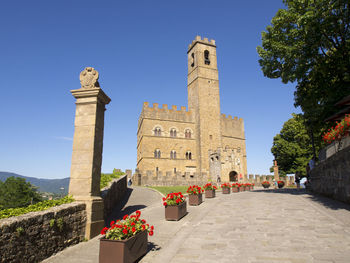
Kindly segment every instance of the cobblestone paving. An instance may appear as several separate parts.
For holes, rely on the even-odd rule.
[[[149,238],[151,250],[139,261],[143,263],[202,262],[288,262],[350,262],[350,206],[322,197],[315,196],[295,189],[267,190],[258,189],[251,192],[235,193],[225,195],[218,191],[215,199],[207,199],[198,207],[188,206],[189,213],[178,222],[164,220],[164,209],[161,204],[161,199],[150,204],[142,210],[142,217],[155,226],[155,235]],[[60,253],[44,262],[98,262],[98,239],[96,238],[91,241],[79,244]],[[147,198],[147,190],[143,190],[145,195],[133,201],[141,205]],[[75,258],[74,253],[83,255],[85,250],[90,254],[87,259]],[[154,192],[149,192],[154,201]],[[135,195],[141,188],[135,188]]]

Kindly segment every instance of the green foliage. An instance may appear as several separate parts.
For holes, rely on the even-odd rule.
[[[121,177],[120,176],[124,175],[124,173],[114,168],[112,174],[107,174],[101,173],[100,188],[101,189],[102,189],[108,185],[113,179],[117,179]]]
[[[24,229],[21,227],[17,227],[16,230],[17,235],[20,236],[23,234],[24,234]]]
[[[21,207],[27,206],[32,203],[36,203],[42,200],[41,196],[36,190],[36,188],[29,183],[25,181],[25,179],[17,177],[8,177],[4,183],[0,182],[0,208],[3,209]]]
[[[273,140],[273,145],[271,151],[277,161],[279,168],[279,172],[281,175],[290,174],[294,174],[297,172],[302,176],[306,176],[306,166],[308,162],[313,156],[312,145],[311,140],[308,133],[303,115],[299,114],[292,114],[292,118],[285,122],[279,134],[276,135]],[[316,151],[320,150],[321,145],[317,143],[316,147]]]
[[[53,228],[55,224],[55,219],[51,219],[49,222],[50,227]]]
[[[305,116],[310,122],[316,133],[328,127],[322,121],[340,109],[333,108],[335,103],[350,93],[350,14],[348,0],[313,0],[309,1],[301,0],[283,0],[287,8],[279,10],[273,18],[270,25],[266,27],[266,31],[262,33],[262,46],[256,47],[260,57],[259,63],[265,76],[272,78],[281,78],[283,83],[296,82],[295,101],[295,106],[301,106]]]
[[[69,196],[66,196],[62,198],[57,200],[48,200],[24,207],[18,208],[12,208],[1,210],[0,211],[0,219],[7,218],[15,216],[17,216],[31,212],[40,211],[45,210],[52,207],[57,206],[64,204],[73,202],[74,201],[73,197]],[[51,220],[50,222],[50,227],[51,225]]]
[[[61,232],[63,230],[64,222],[62,218],[58,218],[56,221],[56,225]]]

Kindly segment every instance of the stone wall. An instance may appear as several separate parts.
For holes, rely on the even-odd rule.
[[[155,173],[152,171],[148,171],[144,172],[140,171],[136,171],[132,178],[134,185],[155,186],[164,186],[187,185],[204,185],[209,182],[210,178],[208,174],[204,173],[200,174],[196,173],[192,174],[180,172],[175,173],[171,172],[167,172],[164,174],[161,172]],[[242,179],[237,182],[242,183],[253,183],[257,186],[261,186],[261,182],[268,181],[272,184],[274,176],[272,175],[244,175]],[[280,181],[284,181],[286,186],[294,184],[294,176],[287,176],[285,177],[280,177]]]
[[[38,262],[43,260],[71,245],[76,244],[84,239],[86,223],[86,206],[82,203],[75,202],[51,208],[47,210],[38,212],[33,212],[23,215],[0,220],[0,262],[4,263],[17,262]]]
[[[325,160],[317,164],[314,169],[311,170],[310,175],[311,184],[311,188],[314,192],[325,195],[344,202],[350,203],[350,147],[349,147],[335,153]]]
[[[106,187],[101,190],[101,196],[103,200],[104,204],[104,219],[105,219],[110,215],[113,210],[114,207],[120,202],[121,202],[125,195],[127,190],[127,175],[124,175],[118,179],[113,180],[109,185],[110,186]]]

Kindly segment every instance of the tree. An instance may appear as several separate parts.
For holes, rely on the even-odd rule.
[[[25,181],[25,179],[18,177],[8,177],[5,182],[0,182],[0,208],[2,209],[19,207],[23,207],[35,202],[43,201],[39,193],[37,193],[36,188],[29,183]]]
[[[306,176],[306,166],[309,161],[313,156],[312,144],[310,138],[307,124],[305,119],[302,114],[292,114],[292,118],[285,122],[279,134],[276,135],[273,140],[273,145],[271,151],[279,167],[279,171],[281,175],[290,174],[294,174],[297,172],[301,174],[301,176]],[[321,144],[319,143],[315,145],[317,150],[321,149]]]
[[[283,0],[288,9],[280,9],[267,27],[266,32],[262,32],[262,47],[258,45],[257,50],[260,57],[259,63],[265,76],[272,78],[281,78],[283,83],[296,82],[295,101],[295,106],[300,106],[306,118],[310,121],[314,129],[318,131],[325,127],[323,120],[339,110],[334,108],[335,103],[350,93],[350,21],[349,0]]]

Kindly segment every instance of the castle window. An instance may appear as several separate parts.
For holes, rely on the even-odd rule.
[[[209,55],[209,51],[207,50],[205,50],[204,53],[204,61],[206,65],[210,65]]]
[[[172,137],[176,137],[177,134],[175,133],[177,133],[175,128],[172,128],[170,131],[170,136]]]
[[[174,150],[173,149],[170,153],[170,158],[172,159],[176,159],[176,151]]]
[[[211,140],[212,139],[212,135],[209,135],[209,139]]]
[[[160,158],[161,157],[161,153],[159,149],[156,149],[154,152],[154,158]]]
[[[154,130],[154,135],[157,136],[161,136],[161,128],[160,127],[156,127]]]
[[[174,168],[174,173],[176,173],[176,168]]]
[[[239,146],[237,149],[237,153],[240,153],[241,152],[241,148]]]
[[[192,67],[194,67],[194,53],[191,54],[192,60],[191,68]]]
[[[191,131],[188,129],[186,129],[185,132],[185,138],[191,138]]]
[[[192,155],[190,151],[187,151],[186,154],[186,159],[191,160],[192,159]]]

